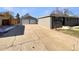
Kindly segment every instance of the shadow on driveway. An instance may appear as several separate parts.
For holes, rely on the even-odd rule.
[[[24,31],[25,27],[24,25],[16,25],[14,28],[4,33],[0,34],[0,38],[7,37],[15,36],[24,35]]]

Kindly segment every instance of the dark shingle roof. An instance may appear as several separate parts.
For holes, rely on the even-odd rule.
[[[21,19],[32,19],[36,20],[37,18],[30,16],[32,15],[26,14],[24,16],[23,15]]]

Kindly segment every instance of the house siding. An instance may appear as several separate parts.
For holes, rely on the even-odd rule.
[[[65,18],[65,26],[78,26],[78,22],[79,23],[77,18]]]
[[[22,24],[29,24],[29,20],[27,19],[22,19]]]
[[[58,20],[59,21],[61,21],[63,27],[64,26],[78,26],[79,24],[79,19],[77,18],[64,17],[63,16],[60,20],[60,16]],[[54,18],[54,20],[55,20],[55,19]]]
[[[38,20],[38,24],[48,28],[51,28],[51,17],[47,17],[45,18],[41,18]]]
[[[0,18],[0,27],[2,24],[2,20]]]
[[[62,27],[63,18],[61,17],[52,17],[52,26],[51,24],[52,28],[54,28]]]
[[[59,16],[61,17],[55,16],[48,16],[50,17],[45,17],[39,18],[38,24],[44,26],[44,27],[53,28],[58,28],[64,26],[79,26],[79,18],[77,17],[67,17]]]

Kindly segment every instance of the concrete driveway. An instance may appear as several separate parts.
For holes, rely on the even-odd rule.
[[[52,29],[48,29],[43,27],[36,24],[37,25],[31,24],[33,25],[25,25],[24,32],[24,34],[22,35],[13,36],[5,37],[0,38],[0,50],[5,51],[61,51],[59,50],[64,51],[65,50],[66,51],[70,51],[79,50],[79,46],[78,48],[79,44],[78,45],[79,41],[79,38],[74,37],[60,32],[56,31]],[[22,30],[20,29],[22,28],[18,29],[18,30]],[[12,33],[14,33],[13,31]]]

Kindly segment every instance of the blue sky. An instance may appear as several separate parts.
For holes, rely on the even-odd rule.
[[[55,7],[0,7],[0,12],[11,11],[12,12],[14,16],[18,13],[19,13],[21,17],[23,15],[27,13],[28,13],[33,16],[36,17],[44,16],[50,14],[54,9],[55,11]],[[70,8],[65,7],[68,9],[72,12],[74,13],[72,14],[79,16],[79,8],[77,7],[68,7]],[[63,7],[59,9],[61,9],[61,10],[65,8]]]

